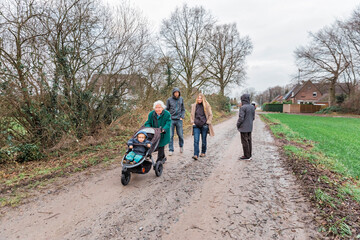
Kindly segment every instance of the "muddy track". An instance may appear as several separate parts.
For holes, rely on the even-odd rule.
[[[162,177],[156,177],[153,170],[144,175],[133,174],[129,186],[122,186],[120,180],[121,168],[74,176],[64,182],[65,186],[57,191],[48,190],[47,194],[41,194],[33,201],[14,209],[8,209],[0,220],[0,239],[312,239],[318,237],[313,222],[314,216],[309,204],[300,192],[294,176],[282,167],[282,162],[273,138],[259,118],[255,119],[255,129],[253,135],[253,161],[241,161],[237,159],[242,153],[239,134],[235,128],[236,116],[215,126],[215,137],[209,137],[207,156],[196,161],[191,158],[193,151],[192,137],[185,139],[184,154],[179,153],[176,147],[174,156],[168,157]]]

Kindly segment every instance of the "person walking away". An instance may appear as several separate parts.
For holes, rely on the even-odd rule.
[[[165,105],[161,100],[157,100],[153,105],[154,110],[150,112],[148,116],[148,119],[143,126],[157,128],[161,128],[161,135],[159,144],[157,149],[158,153],[157,161],[161,161],[165,162],[166,160],[164,148],[169,143],[170,139],[170,135],[171,117],[170,113],[166,110],[165,109]]]
[[[248,94],[243,94],[241,97],[241,102],[242,102],[241,106],[239,110],[239,117],[237,123],[237,128],[240,133],[241,137],[241,141],[243,148],[243,152],[245,154],[238,159],[242,160],[251,160],[252,154],[252,140],[251,135],[253,128],[253,122],[255,118],[255,110],[254,106],[250,104],[250,95]]]
[[[194,136],[194,155],[192,159],[197,160],[199,156],[199,146],[200,134],[201,136],[202,144],[200,157],[205,157],[207,148],[207,134],[214,137],[214,132],[212,124],[212,116],[213,118],[211,107],[209,103],[206,100],[205,96],[201,93],[199,93],[194,104],[191,105],[191,122],[193,125],[192,133]]]
[[[166,110],[170,112],[171,116],[171,125],[170,134],[169,153],[170,157],[173,154],[174,150],[174,136],[175,130],[176,128],[176,132],[179,139],[179,145],[181,154],[183,151],[184,140],[183,133],[183,120],[185,116],[185,112],[184,101],[181,95],[180,89],[175,87],[172,92],[172,97],[168,98],[167,101],[166,106]]]

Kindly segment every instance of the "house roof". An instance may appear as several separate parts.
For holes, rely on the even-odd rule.
[[[285,100],[288,100],[292,95],[293,92],[295,97],[305,85],[309,82],[315,86],[319,91],[320,93],[324,95],[328,94],[329,90],[329,84],[327,83],[313,83],[309,80],[307,81],[300,85],[301,84],[296,84],[284,97]],[[349,88],[347,84],[345,83],[337,83],[335,86],[335,93],[336,95],[343,94],[348,94],[346,90]]]
[[[347,83],[337,83],[335,86],[335,94],[337,95],[344,94],[348,94],[348,91],[349,87]],[[326,94],[329,93],[329,84],[325,83],[314,83],[315,86],[320,90],[322,94]]]
[[[121,83],[127,81],[126,87],[131,88],[136,86],[141,79],[140,75],[134,74],[94,74],[90,80],[89,85],[89,86],[93,86],[94,90],[94,92],[98,92],[102,89],[111,89],[115,86],[120,85],[124,85]]]
[[[293,92],[294,92],[294,93],[298,91],[299,88],[301,88],[301,85],[299,84],[295,84],[297,85],[293,86],[293,88],[285,95],[283,99],[288,100],[291,96]]]
[[[283,96],[279,95],[277,95],[272,101],[272,102],[276,102],[274,101],[278,102],[282,100],[283,98]]]

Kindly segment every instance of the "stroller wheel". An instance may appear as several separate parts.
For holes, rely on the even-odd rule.
[[[121,178],[121,183],[125,186],[130,182],[131,176],[130,172],[123,172]]]
[[[157,177],[160,177],[162,173],[163,169],[163,165],[162,161],[157,161],[155,167],[155,173]]]

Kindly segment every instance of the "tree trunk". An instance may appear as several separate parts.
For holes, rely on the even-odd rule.
[[[222,96],[224,96],[225,86],[221,85],[223,86],[220,86],[220,90],[219,94]]]
[[[192,96],[192,89],[189,85],[188,88],[186,90],[186,95],[187,99],[191,98]]]
[[[329,106],[334,106],[336,102],[336,100],[335,93],[336,95],[335,89],[335,85],[337,81],[337,79],[335,76],[333,80],[331,80],[329,90]]]

